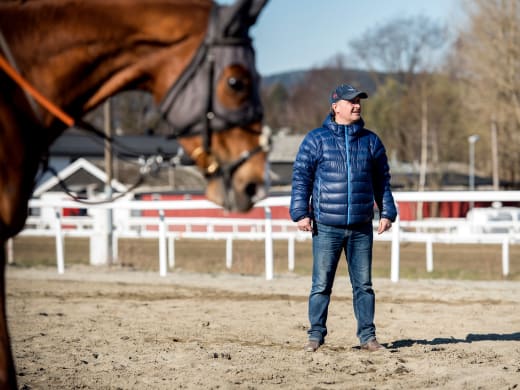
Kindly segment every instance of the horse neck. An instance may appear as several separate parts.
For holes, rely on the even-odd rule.
[[[0,25],[18,66],[32,84],[49,99],[75,117],[94,108],[107,98],[122,90],[141,89],[150,91],[158,101],[187,65],[204,37],[211,4],[210,0],[156,0],[143,2],[123,0],[74,1],[49,0],[40,2],[27,2],[20,5],[0,5]]]

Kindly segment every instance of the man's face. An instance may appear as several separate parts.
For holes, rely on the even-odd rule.
[[[357,97],[351,100],[340,100],[332,104],[332,107],[335,113],[335,119],[336,123],[346,125],[353,123],[361,118],[361,98]]]

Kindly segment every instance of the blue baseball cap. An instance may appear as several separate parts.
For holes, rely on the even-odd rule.
[[[330,104],[334,103],[340,100],[351,100],[357,97],[364,99],[369,98],[366,92],[359,91],[359,90],[352,86],[347,84],[342,84],[335,88],[332,92],[330,98]]]

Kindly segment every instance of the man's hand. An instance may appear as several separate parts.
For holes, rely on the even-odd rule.
[[[307,217],[297,221],[297,226],[300,231],[312,231],[311,221],[309,217]]]
[[[381,218],[379,224],[378,231],[377,229],[378,234],[381,234],[386,231],[390,229],[392,225],[392,223],[389,219],[385,218]]]

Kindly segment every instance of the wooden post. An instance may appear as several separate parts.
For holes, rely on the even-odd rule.
[[[105,164],[106,179],[105,188],[106,199],[111,202],[113,193],[112,195],[113,163],[112,147],[111,143],[108,139],[112,138],[113,134],[112,128],[111,105],[110,98],[104,104],[104,123],[105,133],[107,137],[104,144]],[[107,215],[106,232],[107,237],[106,244],[106,264],[112,264],[114,260],[113,243],[113,210],[110,208],[106,210]]]

